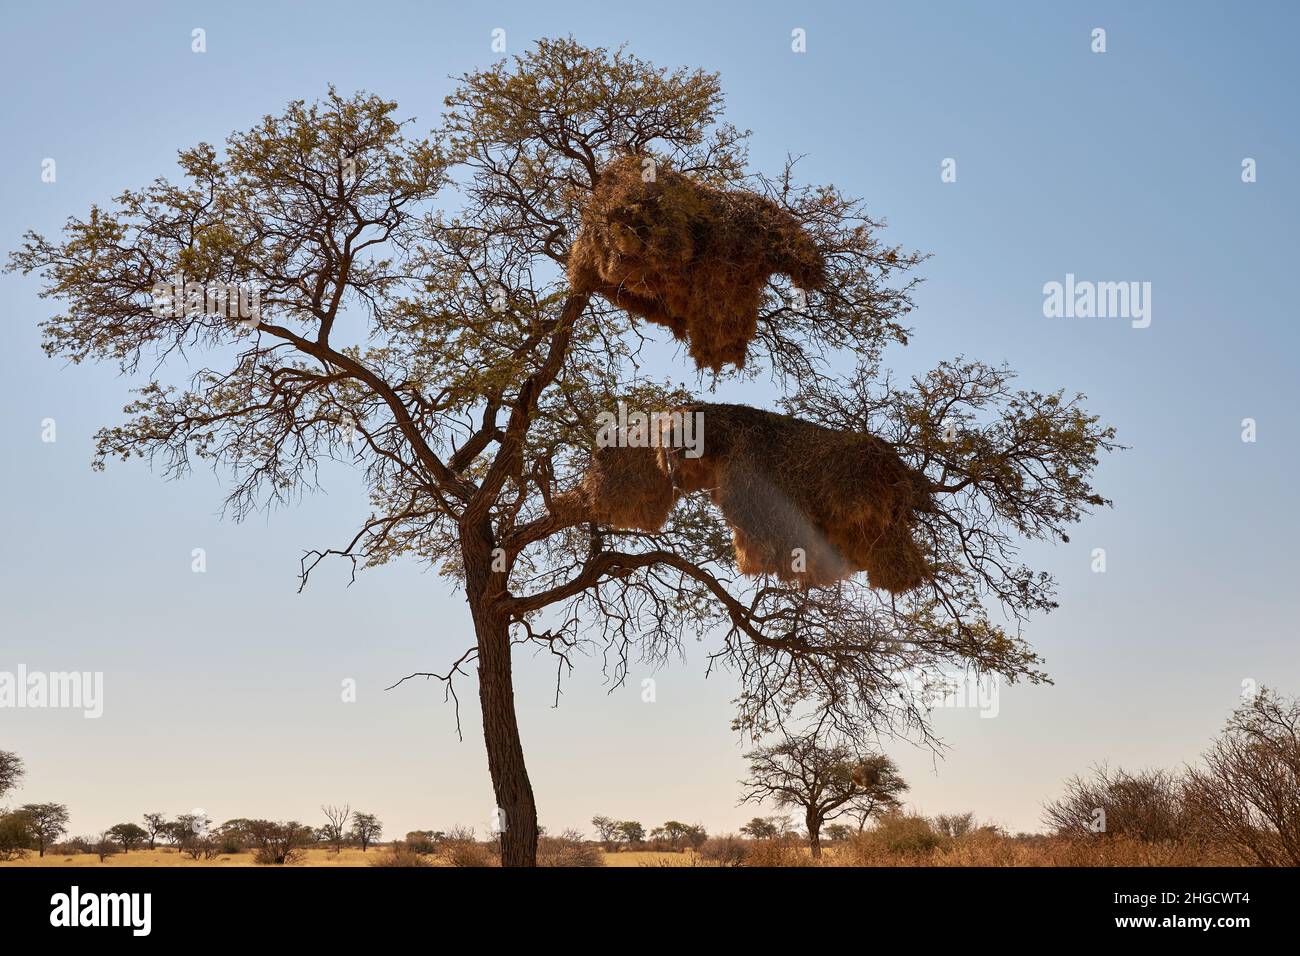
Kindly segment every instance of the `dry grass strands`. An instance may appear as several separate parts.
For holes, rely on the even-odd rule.
[[[824,258],[811,237],[792,215],[765,197],[747,191],[714,189],[660,165],[647,183],[640,157],[626,156],[607,165],[583,215],[582,228],[569,253],[568,269],[571,286],[577,291],[598,293],[620,308],[668,328],[678,340],[684,340],[698,368],[718,371],[727,364],[743,367],[749,344],[757,330],[757,317],[765,286],[772,273],[787,275],[800,289],[819,289],[826,280]]]
[[[577,521],[592,521],[619,529],[658,532],[665,524],[678,494],[706,490],[732,529],[738,570],[749,575],[771,574],[782,581],[824,587],[864,570],[872,587],[898,593],[917,587],[929,576],[927,561],[913,538],[915,515],[932,507],[928,479],[906,465],[887,442],[868,434],[829,429],[788,416],[739,405],[697,404],[678,409],[663,431],[643,447],[612,446],[596,448],[579,486],[553,501],[551,510]],[[672,427],[695,413],[703,417],[693,437],[703,440],[700,457],[690,458]]]
[[[732,528],[738,568],[745,574],[774,574],[779,580],[813,586],[826,586],[863,569],[872,586],[897,593],[916,587],[927,578],[927,563],[913,536],[915,513],[931,508],[929,480],[906,465],[888,443],[871,435],[833,430],[787,416],[739,405],[701,404],[682,411],[704,413],[703,456],[691,460],[673,446],[661,450],[661,465],[672,474],[673,485],[684,492],[706,489]]]
[[[553,502],[552,511],[620,529],[656,532],[662,528],[677,498],[669,475],[661,468],[655,447],[596,447],[591,462],[576,489],[560,496]]]

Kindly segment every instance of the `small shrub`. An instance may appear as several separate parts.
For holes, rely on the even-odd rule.
[[[699,849],[699,856],[712,865],[720,867],[739,867],[744,865],[750,854],[750,844],[733,833],[709,838]]]
[[[901,813],[893,813],[881,817],[874,828],[859,834],[849,840],[844,852],[844,863],[862,866],[904,864],[914,861],[922,862],[939,850],[951,844],[951,840],[936,831],[925,817]]]
[[[783,835],[777,837],[753,841],[745,866],[753,867],[806,867],[816,865],[806,850],[806,846],[802,840],[791,835]]]
[[[539,840],[537,858],[538,865],[545,867],[596,867],[604,865],[603,858],[596,845],[589,842],[577,830],[566,830],[558,836],[542,836]]]
[[[395,841],[382,850],[371,860],[369,865],[381,867],[429,867],[433,865],[428,854],[420,851],[407,842],[401,841]]]
[[[434,854],[437,850],[439,841],[445,838],[445,834],[439,832],[427,831],[411,831],[406,835],[405,844],[411,851],[422,854]]]
[[[457,842],[444,845],[443,856],[452,866],[468,868],[490,867],[496,865],[495,855],[484,845],[474,842]]]

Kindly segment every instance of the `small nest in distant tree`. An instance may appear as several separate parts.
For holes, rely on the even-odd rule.
[[[701,456],[690,458],[670,428],[653,439],[660,447],[598,447],[578,488],[557,498],[553,506],[558,513],[619,528],[658,532],[666,521],[678,494],[706,490],[732,529],[738,569],[748,575],[772,574],[782,581],[822,587],[866,570],[871,587],[898,593],[914,588],[929,577],[929,565],[914,539],[915,514],[932,509],[929,479],[904,463],[889,443],[869,434],[832,430],[789,416],[738,405],[694,404],[675,411],[703,416]]]
[[[625,156],[607,164],[584,212],[581,229],[568,254],[568,274],[574,291],[598,293],[620,308],[668,328],[677,339],[685,341],[697,367],[717,372],[726,364],[743,367],[749,344],[757,332],[758,312],[766,283],[773,273],[785,274],[801,290],[819,289],[826,281],[824,257],[811,237],[790,213],[762,195],[742,190],[722,190],[703,185],[660,164],[646,168],[641,157]]]

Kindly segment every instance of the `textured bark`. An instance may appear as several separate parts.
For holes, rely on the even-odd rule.
[[[501,576],[491,570],[492,543],[489,530],[483,527],[482,533],[462,539],[466,568],[467,591],[477,638],[479,674],[479,693],[486,751],[501,827],[500,839],[503,866],[535,866],[538,837],[536,805],[524,758],[515,708],[508,620],[494,602],[501,586]]]

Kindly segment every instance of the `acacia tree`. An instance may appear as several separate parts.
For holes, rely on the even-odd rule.
[[[155,849],[158,837],[164,834],[168,825],[167,817],[161,812],[150,812],[143,815],[144,829],[147,835],[150,850]]]
[[[592,826],[596,828],[599,840],[609,849],[612,844],[617,838],[618,834],[619,822],[607,816],[597,815],[591,819]]]
[[[820,833],[824,824],[845,815],[858,816],[863,822],[873,814],[898,805],[898,796],[908,789],[891,760],[883,755],[875,754],[859,757],[847,743],[821,745],[815,733],[786,739],[775,745],[759,749],[746,755],[750,765],[741,804],[772,800],[779,808],[797,808],[803,811],[807,834],[813,858],[821,857]]]
[[[132,848],[149,839],[149,834],[145,829],[136,824],[127,822],[115,825],[105,832],[104,836],[115,840],[121,845],[123,852],[129,852]]]
[[[383,827],[376,815],[368,813],[357,812],[353,816],[353,824],[349,835],[361,846],[363,852],[367,851],[369,845],[380,837]]]
[[[21,758],[10,752],[0,750],[0,798],[4,797],[11,789],[16,789],[25,773],[25,769]]]
[[[66,834],[69,820],[69,813],[66,805],[55,803],[43,803],[39,804],[25,804],[18,810],[27,822],[30,834],[37,844],[39,856],[43,857],[47,846],[57,842],[60,837]]]
[[[773,817],[755,817],[748,823],[740,827],[740,832],[756,840],[772,839],[782,835],[788,826],[788,822],[785,818]]]
[[[180,152],[183,184],[159,180],[69,222],[60,241],[29,233],[9,268],[40,272],[66,311],[44,322],[46,352],[72,361],[107,360],[147,377],[120,424],[99,432],[97,461],[144,456],[169,477],[185,474],[198,459],[227,469],[228,509],[236,518],[317,487],[322,460],[355,465],[369,482],[370,514],[350,541],[305,554],[301,582],[328,556],[365,568],[404,557],[436,566],[463,588],[475,635],[447,668],[413,675],[439,679],[457,706],[456,681],[476,670],[488,763],[504,825],[503,864],[535,862],[537,814],[513,705],[512,642],[550,649],[562,678],[579,644],[606,645],[613,681],[622,681],[631,654],[662,661],[693,635],[717,640],[709,662],[735,670],[742,685],[737,723],[753,735],[790,718],[821,718],[844,733],[929,731],[906,676],[956,665],[1039,682],[1041,662],[1017,633],[991,621],[988,606],[1001,601],[1013,621],[1052,606],[1052,580],[1016,561],[1017,539],[1055,537],[1088,506],[1102,503],[1087,478],[1112,434],[1061,394],[1015,391],[1011,371],[958,359],[902,387],[879,372],[882,349],[904,341],[918,255],[884,244],[862,204],[831,187],[801,187],[790,164],[771,178],[748,171],[745,134],[723,121],[720,78],[701,71],[659,69],[629,54],[557,40],[459,79],[432,134],[419,138],[394,117],[396,105],[366,94],[295,103],[217,148],[205,144]],[[787,396],[786,409],[825,425],[877,431],[933,480],[938,504],[920,529],[936,570],[928,584],[898,600],[858,581],[812,590],[737,577],[728,528],[701,494],[683,499],[661,533],[616,532],[550,503],[578,480],[593,443],[595,415],[623,400],[651,410],[676,407],[687,391],[651,381],[643,371],[644,326],[605,300],[569,288],[563,271],[584,202],[612,157],[649,156],[705,183],[764,192],[803,223],[828,260],[825,289],[799,296],[778,276],[767,289],[749,362],[721,379],[767,373]],[[204,311],[204,286],[242,284],[261,290],[257,323]],[[181,310],[155,309],[155,285],[182,274],[200,290]],[[201,350],[213,364],[169,380],[177,360]]]

